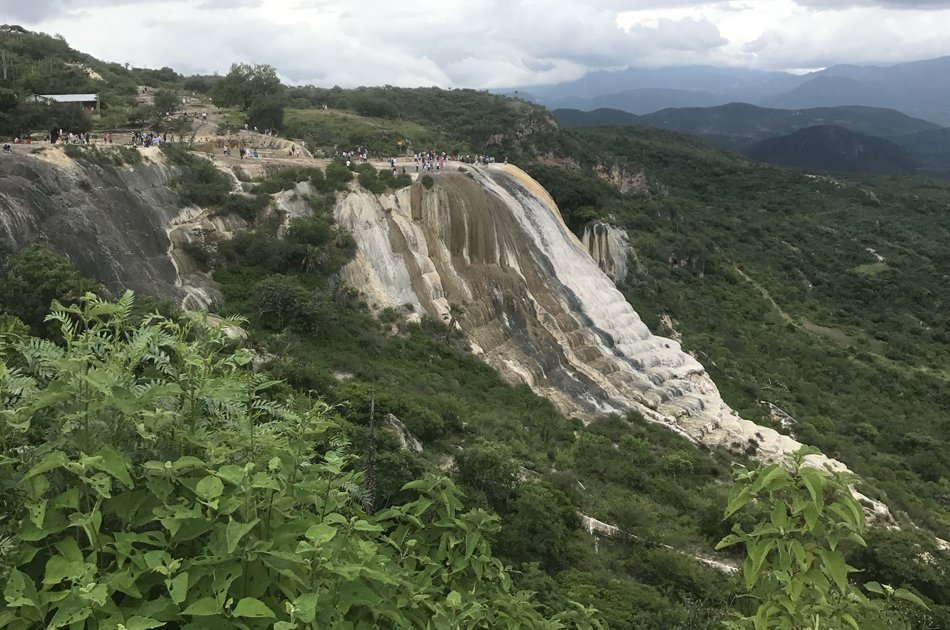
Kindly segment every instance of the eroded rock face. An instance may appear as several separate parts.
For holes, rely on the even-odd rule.
[[[34,243],[44,243],[68,257],[81,273],[100,282],[116,295],[130,289],[139,293],[171,297],[190,310],[206,309],[221,298],[210,276],[196,261],[193,254],[207,235],[228,236],[246,224],[238,217],[216,217],[199,208],[180,209],[175,194],[169,185],[170,169],[158,149],[145,149],[143,163],[118,167],[104,167],[76,162],[66,156],[59,147],[47,147],[34,154],[15,153],[0,160],[0,239],[18,248]]]
[[[591,257],[597,264],[600,269],[618,285],[623,283],[627,279],[630,244],[626,231],[601,221],[594,221],[585,226],[582,238],[582,243]]]
[[[434,175],[435,184],[429,191],[419,184],[381,197],[357,189],[343,196],[336,209],[337,220],[354,235],[358,248],[355,260],[343,271],[349,284],[360,288],[378,308],[411,305],[415,311],[446,321],[451,306],[459,306],[464,314],[456,321],[477,352],[511,380],[525,383],[569,413],[589,417],[597,414],[635,410],[697,442],[743,449],[754,439],[760,459],[777,462],[801,446],[795,440],[741,418],[725,404],[703,367],[675,341],[653,335],[578,239],[566,228],[552,199],[540,185],[514,166],[466,167],[467,173],[458,173],[455,166]]]
[[[117,295],[127,288],[156,295],[176,295],[177,274],[168,253],[169,245],[166,228],[178,213],[175,195],[169,187],[167,170],[158,160],[114,169],[80,165],[65,157],[59,149],[48,149],[35,155],[13,154],[0,159],[0,239],[20,248],[34,242],[47,242],[52,249],[68,256],[83,274],[97,279]]]

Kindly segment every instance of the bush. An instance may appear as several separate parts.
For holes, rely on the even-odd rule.
[[[238,216],[249,222],[253,222],[261,211],[268,207],[271,201],[269,196],[265,194],[257,194],[251,195],[235,193],[231,193],[227,197],[215,211],[214,215],[224,215],[233,214]]]
[[[421,182],[423,186],[427,189],[431,189],[434,184],[434,180],[430,175],[426,174],[421,178]]]
[[[178,169],[178,173],[172,180],[171,184],[182,204],[210,208],[224,204],[227,200],[232,187],[232,182],[227,176],[217,169],[211,161],[194,155],[181,148],[166,143],[161,145],[161,149],[166,156]]]
[[[6,607],[0,611],[0,628],[99,627],[102,619],[131,628],[294,627],[449,627],[461,616],[471,628],[495,628],[494,619],[512,619],[525,629],[565,628],[559,620],[547,621],[525,594],[512,592],[510,574],[492,554],[487,537],[498,530],[497,519],[482,510],[465,510],[458,489],[447,478],[427,475],[402,487],[408,502],[369,516],[359,504],[367,491],[331,410],[321,402],[298,406],[269,398],[274,383],[247,368],[253,357],[248,350],[233,351],[221,328],[209,328],[197,315],[184,325],[157,316],[139,325],[132,324],[133,298],[127,293],[118,303],[104,302],[89,295],[78,308],[55,307],[52,316],[62,326],[62,345],[0,337],[0,387],[21,394],[2,398],[3,437],[0,453],[11,482],[0,486],[6,519],[1,524]],[[572,616],[583,629],[602,627],[589,610]]]
[[[323,182],[312,182],[318,186],[323,185],[317,189],[324,193],[346,190],[347,184],[353,179],[353,174],[351,170],[346,167],[345,163],[341,162],[337,160],[332,162],[326,167]]]

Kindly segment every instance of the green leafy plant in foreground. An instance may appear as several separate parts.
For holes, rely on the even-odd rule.
[[[748,532],[739,522],[717,546],[717,550],[740,543],[745,545],[747,554],[741,568],[746,588],[758,605],[755,614],[728,624],[729,628],[779,629],[786,630],[855,628],[911,628],[887,606],[894,600],[905,600],[926,608],[918,596],[903,588],[896,589],[874,582],[864,583],[864,590],[884,597],[870,600],[848,577],[856,570],[847,564],[843,551],[849,545],[867,546],[864,540],[865,519],[862,507],[852,495],[845,474],[815,467],[805,462],[808,456],[819,452],[806,446],[795,453],[791,470],[775,464],[754,471],[739,470],[725,513],[727,519],[745,508],[753,509],[760,518]]]
[[[303,407],[268,396],[279,384],[249,370],[252,352],[234,348],[222,330],[236,320],[211,329],[195,314],[180,322],[155,315],[133,325],[131,293],[112,303],[88,294],[76,306],[55,305],[49,319],[61,325],[62,345],[8,333],[0,336],[0,463],[5,469],[0,499],[5,507],[0,562],[4,585],[0,628],[145,629],[162,627],[199,628],[601,628],[593,611],[577,607],[552,620],[543,619],[527,593],[514,591],[507,570],[493,555],[484,534],[497,530],[497,518],[482,510],[465,510],[451,480],[431,475],[405,486],[416,498],[370,517],[360,508],[361,482],[330,408],[320,402]]]

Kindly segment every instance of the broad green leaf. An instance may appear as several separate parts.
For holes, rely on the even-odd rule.
[[[447,597],[446,602],[449,607],[453,609],[457,609],[461,607],[462,602],[460,593],[458,591],[452,590]]]
[[[913,603],[927,610],[930,608],[914,593],[904,588],[897,588],[894,592],[894,597]]]
[[[873,581],[864,583],[864,588],[868,591],[880,595],[884,595],[885,591],[881,584],[875,581]]]
[[[224,611],[214,598],[209,597],[205,597],[194,602],[185,609],[181,614],[196,616],[207,616],[216,615]]]
[[[218,477],[212,476],[206,476],[197,483],[195,490],[198,496],[207,501],[215,499],[222,495],[224,488],[223,482]]]
[[[314,623],[316,616],[316,609],[319,599],[318,595],[314,593],[306,593],[296,598],[293,603],[294,606],[297,610],[297,616],[303,623]]]
[[[246,475],[246,472],[244,468],[232,464],[228,464],[220,467],[215,474],[221,479],[236,486],[241,486]]]
[[[124,624],[127,630],[150,630],[163,627],[167,624],[147,617],[134,616],[126,620]]]
[[[25,574],[15,569],[9,574],[6,585],[4,589],[4,598],[8,607],[24,607],[39,608],[40,604],[39,596],[36,590],[33,580]]]
[[[172,600],[177,604],[181,604],[186,600],[187,596],[189,577],[188,571],[185,571],[180,573],[170,580],[169,587],[169,593]]]
[[[836,551],[822,550],[819,554],[821,558],[824,569],[830,576],[841,591],[845,592],[847,588],[847,583],[848,567],[840,551]]]
[[[254,618],[276,618],[274,612],[263,602],[258,599],[251,597],[245,597],[240,600],[232,612],[233,616],[237,617]]]
[[[80,561],[70,561],[61,555],[54,555],[47,561],[43,580],[43,584],[49,586],[57,585],[65,581],[75,582],[81,579],[85,575],[86,569],[84,562]]]
[[[324,523],[319,523],[309,528],[306,533],[306,537],[316,544],[323,544],[333,539],[336,535],[338,530]]]
[[[232,520],[228,524],[226,528],[226,535],[228,554],[233,554],[238,544],[243,537],[257,525],[260,519],[256,519],[248,523],[242,523]]]
[[[106,444],[96,452],[96,457],[93,461],[92,466],[110,475],[119,481],[128,488],[133,488],[133,483],[129,473],[129,464],[125,456]]]
[[[57,451],[50,453],[39,463],[32,468],[24,475],[23,480],[24,481],[36,475],[42,474],[51,470],[65,466],[70,461],[64,452]]]
[[[820,471],[814,468],[808,467],[803,467],[800,471],[801,478],[811,497],[814,506],[820,514],[824,506],[824,486],[827,480],[824,474]]]
[[[750,491],[755,494],[764,489],[778,489],[772,487],[772,484],[782,480],[786,481],[790,478],[788,473],[783,467],[773,464],[763,469],[758,475],[755,481],[751,486]]]
[[[740,491],[735,496],[730,498],[724,513],[724,519],[729,517],[754,499],[749,487],[742,487]]]
[[[784,531],[789,527],[790,523],[787,515],[785,503],[779,499],[774,506],[770,518],[772,524],[780,530]]]

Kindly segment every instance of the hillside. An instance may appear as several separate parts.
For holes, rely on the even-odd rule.
[[[768,138],[789,134],[803,128],[817,126],[837,126],[865,135],[891,139],[926,131],[939,129],[938,125],[904,115],[898,111],[878,108],[852,106],[806,109],[772,109],[741,103],[733,103],[717,107],[673,109],[660,111],[641,117],[639,124],[691,133],[725,148],[742,149]]]
[[[631,113],[615,109],[602,108],[589,111],[585,111],[574,109],[554,109],[552,113],[559,125],[566,128],[579,127],[618,126],[639,124],[641,117]]]
[[[822,170],[875,174],[922,174],[939,177],[950,177],[950,138],[944,133],[945,129],[927,121],[910,117],[891,109],[851,106],[790,110],[765,108],[743,103],[733,103],[716,107],[668,109],[637,117],[617,110],[598,110],[591,112],[572,110],[554,110],[554,116],[566,127],[593,127],[613,125],[641,125],[690,133],[721,147],[741,152],[763,162]],[[815,131],[823,127],[835,127],[843,130],[838,137]]]
[[[804,169],[843,173],[858,173],[876,175],[911,175],[917,172],[920,165],[909,153],[893,142],[854,132],[839,126],[828,125],[803,128],[788,135],[766,139],[747,147],[743,152],[750,157],[761,162]]]
[[[242,73],[263,81],[258,94],[211,87],[213,131],[156,148],[20,146],[0,163],[0,342],[18,393],[3,398],[4,450],[13,472],[1,489],[11,516],[0,524],[0,535],[35,555],[0,558],[13,590],[39,583],[47,610],[0,612],[0,624],[99,610],[134,624],[198,624],[214,614],[256,628],[299,620],[316,625],[502,627],[514,617],[526,628],[721,628],[723,620],[755,612],[736,567],[742,552],[713,550],[734,524],[749,528],[782,516],[750,505],[724,521],[735,464],[755,468],[798,442],[813,444],[857,473],[868,511],[881,499],[892,516],[878,513],[863,549],[851,539],[840,544],[860,578],[910,588],[931,606],[923,612],[895,600],[861,618],[865,628],[950,627],[950,560],[933,535],[950,538],[946,365],[950,358],[946,274],[950,185],[912,178],[832,177],[761,165],[682,133],[639,127],[560,129],[547,111],[527,102],[469,90],[273,86],[266,68],[238,68],[216,84],[246,86]],[[44,321],[52,299],[75,305],[85,290],[116,295],[129,286],[154,296],[59,316],[86,319],[73,326]],[[209,306],[226,325],[210,334],[177,307]],[[420,172],[412,152],[461,153],[442,170]],[[279,123],[280,139],[236,128],[263,113]],[[62,361],[49,341],[16,341],[27,332],[49,339],[80,335]],[[88,598],[79,571],[109,578]],[[261,152],[246,160],[223,152],[240,144]],[[66,514],[83,522],[99,539],[65,526]],[[339,154],[359,149],[375,158],[364,164]],[[179,96],[192,78],[162,84]],[[495,157],[496,164],[472,164],[475,154]],[[34,429],[20,420],[39,408]],[[156,308],[170,319],[142,319]]]
[[[637,88],[593,96],[578,97],[570,96],[541,101],[547,106],[562,109],[577,109],[587,111],[597,109],[614,109],[640,115],[671,107],[708,107],[722,103],[721,97],[711,93],[688,89],[654,88]]]

